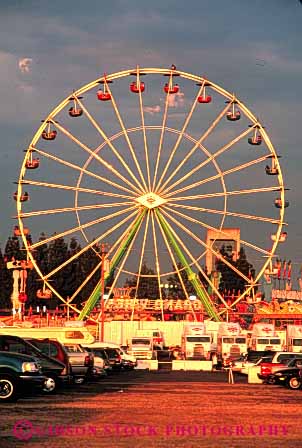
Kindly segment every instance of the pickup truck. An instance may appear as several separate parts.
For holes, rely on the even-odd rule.
[[[81,384],[91,377],[98,374],[94,368],[94,360],[93,353],[90,353],[81,346],[82,345],[71,343],[73,344],[64,344],[64,348],[65,348],[68,354],[69,360],[71,366],[71,370],[74,377],[74,382],[77,384]]]
[[[23,354],[6,352],[7,351],[0,351],[0,403],[3,402],[16,401],[28,388],[41,390],[44,386],[46,378],[42,373],[41,368],[34,357]]]
[[[259,379],[266,380],[269,376],[275,372],[287,367],[286,363],[293,358],[298,359],[302,359],[302,353],[286,352],[274,352],[276,353],[268,357],[263,357],[260,363],[260,369],[261,367],[260,373],[257,374]]]

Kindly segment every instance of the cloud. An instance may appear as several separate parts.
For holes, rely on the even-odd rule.
[[[160,105],[156,105],[154,106],[148,106],[144,107],[144,111],[152,115],[156,114],[154,113],[158,113],[162,110],[161,109]]]
[[[168,96],[168,103],[169,107],[173,108],[177,108],[183,106],[184,104],[184,93],[180,92],[178,92],[176,93]]]
[[[29,73],[31,69],[31,67],[32,59],[30,58],[21,58],[23,59],[19,59],[18,64],[19,69],[21,72],[22,73]]]

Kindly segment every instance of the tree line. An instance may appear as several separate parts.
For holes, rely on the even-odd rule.
[[[157,299],[161,296],[163,298],[185,298],[182,285],[184,285],[188,295],[195,295],[195,291],[189,280],[186,272],[179,263],[176,268],[180,272],[181,280],[176,272],[166,279],[164,284],[159,285],[156,273],[144,262],[140,273],[146,277],[141,277],[138,287],[137,298]],[[85,280],[90,274],[100,259],[93,249],[88,249],[51,277],[51,284],[63,298],[71,297],[74,292]],[[48,273],[81,250],[81,246],[76,239],[72,238],[67,243],[61,236],[48,243],[37,246],[34,252],[34,257],[43,275]],[[19,261],[26,259],[25,248],[20,245],[20,238],[13,236],[8,238],[4,250],[0,249],[0,309],[11,309],[11,297],[13,290],[13,276],[12,269],[7,269],[7,262],[14,260]],[[225,295],[231,292],[234,296],[245,289],[245,281],[220,259],[218,259],[214,269],[220,273],[219,289],[220,293]],[[37,290],[43,288],[43,283],[35,269],[27,269],[26,293],[28,297],[27,306],[45,305],[53,309],[61,303],[57,297],[53,297],[49,300],[37,299]],[[246,276],[251,277],[255,275],[253,267],[247,260],[245,252],[241,247],[238,257],[234,258],[228,247],[222,246],[220,253],[227,261]],[[77,295],[73,303],[80,308],[90,295],[100,278],[100,272],[96,272]],[[138,278],[134,276],[125,280],[124,287],[132,288],[132,294],[134,296]],[[200,271],[198,277],[207,289],[208,286]],[[46,239],[46,235],[41,233],[39,239],[40,243]],[[27,236],[29,243],[31,245],[31,237]],[[110,283],[115,278],[113,274]]]

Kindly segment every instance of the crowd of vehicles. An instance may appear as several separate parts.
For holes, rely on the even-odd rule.
[[[301,385],[302,353],[302,325],[288,325],[287,330],[276,332],[272,325],[263,323],[254,324],[251,332],[241,330],[239,323],[217,322],[205,322],[188,322],[182,325],[182,333],[177,335],[180,344],[171,345],[167,347],[165,333],[159,328],[138,329],[127,340],[127,347],[122,347],[119,343],[97,341],[84,325],[76,325],[68,324],[64,327],[34,328],[0,326],[0,401],[15,400],[28,385],[47,393],[53,393],[65,385],[78,384],[91,380],[100,379],[111,373],[136,368],[139,360],[157,360],[158,350],[169,350],[170,359],[205,361],[216,362],[216,368],[231,365],[233,370],[247,375],[254,366],[259,367],[258,377],[265,382],[283,384],[297,389]],[[169,334],[169,341],[173,340]]]
[[[75,342],[70,342],[70,338],[64,343],[54,338],[55,334],[51,333],[51,338],[40,337],[45,335],[44,330],[35,332],[33,336],[20,337],[19,333],[23,334],[21,329],[16,328],[14,331],[0,332],[0,402],[9,401],[14,401],[29,391],[39,391],[45,394],[55,393],[61,388],[71,385],[75,385],[92,380],[99,380],[112,373],[136,368],[137,363],[136,358],[130,355],[116,344],[95,342],[93,337],[82,344]]]

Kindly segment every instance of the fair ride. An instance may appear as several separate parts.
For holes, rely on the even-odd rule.
[[[273,258],[284,230],[284,212],[288,204],[278,155],[264,126],[239,98],[204,77],[180,71],[174,65],[170,68],[136,68],[105,75],[72,92],[43,120],[26,150],[14,196],[17,206],[18,228],[29,260],[39,275],[43,286],[39,289],[40,298],[54,296],[76,313],[79,320],[86,319],[100,302],[100,296],[106,303],[117,288],[123,288],[129,277],[135,279],[130,308],[133,314],[140,301],[139,291],[141,283],[147,279],[152,281],[158,292],[158,299],[163,305],[164,293],[163,285],[175,278],[181,286],[183,299],[189,302],[192,290],[209,318],[219,321],[231,308],[206,268],[206,257],[221,261],[244,280],[245,287],[238,295],[233,305],[252,295],[264,272],[272,269]],[[229,239],[228,229],[240,229],[238,242],[256,267],[254,278],[243,273],[220,254],[218,241]],[[61,293],[54,280],[58,273],[67,279],[78,260],[93,251],[96,256],[89,275],[66,297]],[[51,268],[47,269],[40,251],[62,239],[77,240],[81,248],[74,252],[70,250],[66,259],[51,259]],[[80,307],[77,298],[95,275],[99,280]],[[35,242],[28,241],[26,231],[29,227],[34,234],[45,230],[48,236]],[[212,231],[217,236],[209,242],[206,235]],[[267,248],[271,235],[275,235],[271,247]],[[152,269],[147,273],[143,270],[144,263]],[[160,305],[162,318],[165,309]],[[101,247],[106,244],[106,254]]]

